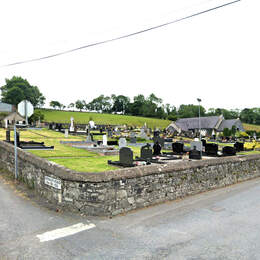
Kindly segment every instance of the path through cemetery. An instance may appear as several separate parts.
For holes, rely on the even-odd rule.
[[[112,218],[92,218],[58,211],[44,206],[41,201],[37,201],[16,188],[11,182],[5,180],[0,173],[0,259],[63,259],[172,259],[260,259],[260,241],[259,237],[260,231],[260,178],[235,185],[205,193],[174,202],[169,202]]]

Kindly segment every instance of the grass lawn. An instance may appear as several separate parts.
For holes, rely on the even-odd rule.
[[[148,127],[153,128],[157,127],[162,128],[166,128],[172,121],[153,118],[149,118],[133,116],[123,115],[110,114],[106,114],[90,112],[79,112],[52,110],[39,109],[44,115],[44,121],[47,122],[66,123],[70,123],[70,118],[73,117],[75,124],[79,123],[86,124],[90,121],[90,117],[96,124],[107,125],[124,125],[142,127],[146,123]]]

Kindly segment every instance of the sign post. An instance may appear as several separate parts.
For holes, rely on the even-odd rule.
[[[17,133],[16,124],[14,124],[14,151],[15,167],[15,177],[16,181],[18,177],[18,165],[17,150]]]
[[[30,117],[34,112],[34,108],[32,104],[28,101],[26,100],[21,101],[18,105],[18,110],[19,114],[22,114],[20,115],[25,116],[26,120],[26,125],[28,125],[28,117]]]

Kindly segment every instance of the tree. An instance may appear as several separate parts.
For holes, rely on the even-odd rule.
[[[106,112],[110,112],[112,108],[112,104],[111,99],[109,96],[100,95],[100,96],[92,100],[88,105],[89,109],[93,111],[99,111]]]
[[[61,109],[63,105],[58,101],[51,101],[49,105],[55,109],[57,108]]]
[[[75,103],[75,107],[80,110],[81,113],[82,109],[84,109],[84,105],[83,101],[85,100],[77,100]]]
[[[1,101],[7,103],[11,104],[16,105],[23,100],[27,100],[31,102],[34,107],[39,107],[43,106],[45,101],[45,97],[43,95],[39,90],[37,86],[31,86],[27,80],[20,77],[13,76],[11,79],[5,79],[6,84],[4,86],[0,87],[1,91],[2,98]]]
[[[130,98],[122,95],[115,96],[117,95],[111,95],[111,98],[113,101],[112,111],[115,112],[122,112],[124,115],[126,112],[129,108],[128,109],[130,102]]]

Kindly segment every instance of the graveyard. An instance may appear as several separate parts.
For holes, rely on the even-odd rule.
[[[244,155],[249,154],[260,153],[260,142],[218,142],[214,140],[207,139],[203,139],[202,143],[197,139],[180,136],[169,136],[164,132],[159,130],[155,131],[146,127],[139,128],[102,126],[95,128],[89,124],[79,127],[72,122],[68,128],[60,123],[51,123],[45,128],[19,129],[19,135],[21,146],[20,148],[24,149],[37,156],[58,164],[75,171],[80,172],[101,172],[118,169],[124,167],[136,167],[142,165],[175,163],[185,160],[189,160],[212,159],[224,156]],[[4,140],[8,139],[12,144],[15,136],[11,130],[8,137],[5,129],[0,129],[0,140]]]

